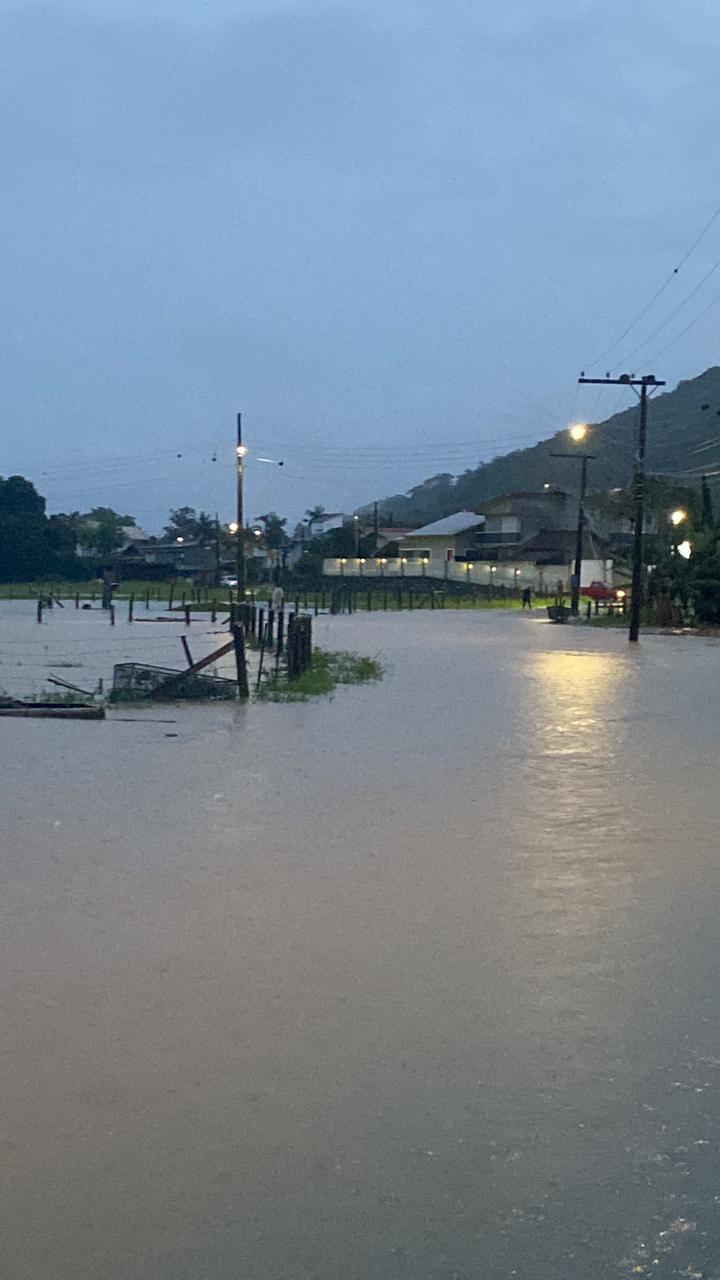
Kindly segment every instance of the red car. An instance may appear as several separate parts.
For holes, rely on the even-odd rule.
[[[625,599],[626,591],[612,587],[600,581],[595,580],[591,582],[589,586],[581,589],[581,595],[588,597],[593,600],[604,601],[613,601]]]

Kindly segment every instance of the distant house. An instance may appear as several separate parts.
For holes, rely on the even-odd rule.
[[[555,530],[574,530],[577,524],[577,499],[565,491],[549,488],[538,491],[517,491],[498,496],[484,503],[485,523],[477,538],[467,546],[465,558],[472,561],[516,559],[520,555],[524,557],[531,541],[544,531]]]
[[[180,541],[173,540],[164,542],[153,543],[144,549],[142,559],[145,564],[171,567],[177,576],[192,576],[215,571],[216,565],[216,555],[215,548],[195,541],[187,540]]]
[[[342,528],[349,518],[343,513],[338,512],[334,513],[326,513],[321,517],[312,521],[311,525],[307,525],[309,536],[313,537],[320,536],[332,530]]]
[[[424,561],[437,565],[465,556],[468,547],[476,544],[485,526],[485,516],[471,511],[461,511],[416,529],[399,539],[399,556],[410,561],[415,560]]]

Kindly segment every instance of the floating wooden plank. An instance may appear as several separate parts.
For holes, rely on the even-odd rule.
[[[27,703],[17,703],[12,705],[0,705],[0,717],[43,718],[82,720],[104,720],[106,714],[104,706]]]

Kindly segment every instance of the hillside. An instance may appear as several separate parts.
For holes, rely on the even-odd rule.
[[[547,481],[572,491],[577,487],[579,468],[575,463],[551,457],[553,451],[568,449],[567,435],[561,431],[531,447],[509,453],[456,477],[445,474],[433,477],[404,494],[387,497],[379,504],[382,517],[398,523],[425,523],[462,509],[481,511],[483,502],[508,491],[542,488]],[[647,463],[648,471],[656,474],[690,473],[682,477],[686,483],[699,482],[702,472],[720,468],[720,367],[712,367],[694,379],[680,382],[674,391],[654,394],[649,405]],[[632,476],[639,412],[637,402],[628,409],[592,426],[592,436],[586,447],[594,456],[589,475],[590,489],[597,490],[627,485]]]

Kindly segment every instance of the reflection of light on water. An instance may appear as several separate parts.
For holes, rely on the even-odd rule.
[[[626,904],[633,885],[633,867],[627,862],[630,806],[624,802],[621,707],[628,666],[616,655],[590,650],[583,652],[549,651],[532,654],[526,674],[526,745],[512,826],[519,934],[527,950],[532,993],[547,1016],[549,1010],[562,1018],[562,1034],[568,1036],[567,1018],[580,1028],[612,1018],[612,981],[617,961],[613,938],[618,913]]]

